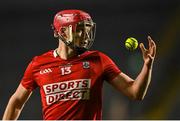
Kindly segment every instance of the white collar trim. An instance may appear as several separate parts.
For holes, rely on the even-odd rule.
[[[53,56],[56,58],[58,56],[56,48],[53,52]]]

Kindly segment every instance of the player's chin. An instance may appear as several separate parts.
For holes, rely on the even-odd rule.
[[[88,46],[88,44],[84,42],[80,43],[79,47],[82,48],[87,48]]]

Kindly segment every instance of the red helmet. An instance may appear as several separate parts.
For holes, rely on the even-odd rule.
[[[54,28],[57,32],[61,32],[61,28],[66,27],[70,25],[72,25],[72,28],[74,32],[76,28],[76,24],[79,22],[84,21],[92,21],[92,20],[89,14],[83,11],[79,10],[64,10],[59,12],[55,15],[54,19],[54,23],[53,24]]]
[[[85,50],[89,49],[92,45],[95,37],[95,31],[96,27],[94,22],[92,20],[89,14],[81,10],[64,10],[59,12],[55,15],[53,24],[54,30],[57,34],[58,33],[60,39],[68,46],[75,50]],[[86,34],[86,39],[85,37],[83,41],[87,44],[81,45],[77,45],[72,41],[76,41],[74,40],[70,41],[63,38],[62,34],[63,28],[67,27],[72,26],[72,32],[76,33],[79,26],[87,26],[85,25],[90,25],[91,27],[90,32],[89,30]]]

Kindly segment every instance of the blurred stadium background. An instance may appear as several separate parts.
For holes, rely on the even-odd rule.
[[[107,83],[104,84],[103,103],[103,119],[180,119],[179,111],[180,113],[180,65],[179,61],[180,33],[180,0],[138,0],[134,1],[128,0],[38,0],[34,1],[20,0],[13,1],[9,0],[0,0],[0,49],[1,61],[0,78],[0,118],[2,116],[8,101],[10,97],[16,89],[28,63],[35,55],[39,55],[49,50],[57,48],[57,41],[53,37],[53,32],[50,25],[56,12],[63,9],[81,9],[90,13],[97,25],[96,39],[92,49],[100,50],[110,56],[116,63],[122,71],[135,78],[143,64],[140,48],[133,52],[129,52],[125,49],[124,44],[125,39],[131,36],[136,38],[147,45],[147,37],[149,34],[153,38],[157,45],[157,53],[153,71],[152,82],[145,98],[143,101],[132,101],[120,93],[118,92]],[[37,88],[24,108],[19,119],[42,119],[40,95]]]

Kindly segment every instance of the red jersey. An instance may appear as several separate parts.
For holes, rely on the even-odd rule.
[[[27,89],[33,91],[36,87],[40,88],[41,99],[43,111],[43,119],[46,120],[76,120],[74,119],[98,120],[102,118],[102,88],[104,80],[110,81],[117,76],[121,72],[118,68],[110,58],[104,54],[98,51],[88,51],[84,53],[79,56],[73,57],[67,60],[64,60],[59,57],[55,51],[50,51],[42,55],[34,57],[30,64],[28,66],[20,83]]]

